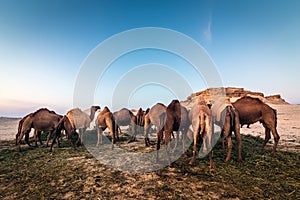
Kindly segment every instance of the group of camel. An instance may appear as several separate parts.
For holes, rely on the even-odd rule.
[[[232,103],[227,100],[217,101],[211,104],[207,104],[203,97],[198,98],[190,110],[181,105],[178,100],[174,100],[167,106],[161,103],[157,103],[151,108],[144,111],[140,108],[136,114],[126,108],[113,113],[106,106],[101,110],[99,106],[93,106],[85,112],[78,108],[69,110],[66,115],[62,116],[45,108],[40,109],[33,113],[27,115],[19,121],[18,132],[16,135],[16,144],[20,150],[21,139],[25,136],[25,140],[29,146],[29,134],[32,128],[34,129],[35,144],[37,147],[37,139],[42,144],[40,136],[42,131],[51,133],[49,135],[55,132],[51,145],[50,152],[56,140],[59,146],[59,137],[63,129],[70,141],[74,135],[78,135],[78,143],[83,145],[83,134],[93,121],[98,135],[97,146],[102,145],[102,139],[103,131],[107,128],[109,129],[111,138],[111,147],[113,150],[115,142],[119,139],[119,134],[120,126],[126,126],[130,125],[132,135],[129,142],[135,141],[137,133],[144,133],[145,146],[150,146],[149,134],[150,126],[155,125],[157,138],[156,147],[156,161],[159,161],[159,151],[162,140],[164,142],[168,161],[171,165],[170,152],[170,140],[174,137],[176,147],[179,137],[179,133],[181,133],[182,146],[183,154],[185,154],[185,141],[191,126],[193,131],[193,155],[189,164],[194,164],[197,152],[197,143],[202,140],[203,144],[203,150],[209,154],[210,162],[210,167],[213,168],[212,151],[212,140],[214,132],[214,124],[221,127],[222,144],[225,145],[225,140],[227,143],[227,153],[225,162],[230,161],[232,150],[232,131],[235,134],[238,154],[238,161],[242,161],[242,144],[240,132],[240,126],[252,124],[258,121],[263,124],[265,131],[265,139],[262,146],[263,149],[271,137],[270,133],[272,132],[275,142],[273,148],[273,152],[275,152],[280,137],[277,132],[277,117],[276,110],[272,108],[257,98],[245,96]],[[72,146],[76,148],[75,144],[71,142]],[[47,138],[47,145],[48,147],[49,138]],[[176,137],[173,136],[175,131]]]

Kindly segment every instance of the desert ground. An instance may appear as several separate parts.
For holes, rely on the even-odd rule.
[[[226,152],[221,147],[220,141],[214,148],[214,161],[216,166],[214,170],[209,169],[209,158],[197,159],[196,165],[192,166],[188,164],[191,154],[191,147],[188,151],[188,157],[182,156],[170,166],[150,172],[136,173],[120,171],[110,167],[100,162],[82,146],[75,151],[64,138],[61,148],[54,147],[54,152],[50,153],[48,148],[42,146],[38,148],[22,145],[22,151],[18,152],[15,146],[15,136],[19,119],[0,118],[0,199],[7,199],[300,199],[300,158],[300,105],[274,105],[270,106],[277,109],[278,123],[278,132],[281,136],[276,154],[271,154],[271,148],[273,144],[273,136],[264,152],[259,149],[264,137],[264,130],[261,124],[257,123],[241,129],[243,146],[243,162],[238,164],[236,150],[234,145],[232,160],[228,163],[224,163]],[[124,130],[119,146],[129,151],[138,152],[151,151],[155,150],[155,145],[145,148],[143,137],[139,136],[137,142],[127,144],[128,136]],[[95,135],[95,131],[88,131],[87,135]],[[155,135],[152,133],[151,141],[155,142]]]

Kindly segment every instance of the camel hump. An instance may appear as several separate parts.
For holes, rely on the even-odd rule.
[[[102,112],[110,112],[110,109],[106,106],[105,106]]]
[[[51,113],[51,111],[46,108],[41,108],[39,109],[33,113],[32,112],[32,116],[34,116],[38,113],[43,112],[47,112]],[[52,112],[54,112],[53,110]]]
[[[79,108],[74,108],[70,110],[66,113],[68,114],[77,115],[82,113],[83,111]]]
[[[158,103],[155,105],[160,106],[167,107],[162,103]]]
[[[172,113],[180,115],[181,111],[181,106],[178,100],[173,100],[168,106],[166,110],[167,110],[168,113]]]

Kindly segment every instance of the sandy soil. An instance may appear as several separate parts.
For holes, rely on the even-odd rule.
[[[5,141],[15,139],[15,136],[17,132],[18,124],[18,123],[20,119],[16,118],[12,118],[0,117],[0,141]]]

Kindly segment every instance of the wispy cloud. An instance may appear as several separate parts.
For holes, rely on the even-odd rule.
[[[211,30],[212,24],[212,15],[210,14],[207,26],[206,27],[203,32],[205,40],[209,43],[211,43],[212,39],[212,34]]]

